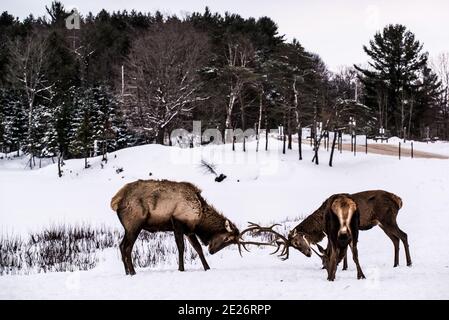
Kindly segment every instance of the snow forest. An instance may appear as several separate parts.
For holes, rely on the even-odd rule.
[[[283,125],[290,147],[293,134],[300,132],[302,127],[315,127],[313,123],[321,123],[323,131],[332,132],[346,127],[352,118],[357,119],[356,133],[369,135],[384,134],[413,139],[449,138],[449,111],[448,100],[449,58],[446,53],[431,59],[418,39],[404,25],[388,25],[361,48],[370,57],[369,64],[344,67],[337,73],[329,71],[318,54],[306,50],[298,40],[286,41],[278,31],[276,22],[267,17],[245,19],[233,13],[220,14],[211,12],[207,7],[203,13],[192,13],[182,18],[154,13],[127,11],[91,13],[81,16],[79,29],[66,29],[66,19],[70,14],[60,2],[53,2],[47,9],[47,16],[37,17],[32,15],[21,21],[4,11],[0,17],[0,151],[7,153],[23,151],[31,156],[29,167],[36,166],[36,158],[56,157],[62,159],[85,157],[152,142],[170,144],[168,135],[175,128],[192,129],[192,120],[200,120],[204,128],[215,128],[221,131],[234,128],[276,128]]]

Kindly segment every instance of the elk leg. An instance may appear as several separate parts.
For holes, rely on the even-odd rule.
[[[332,281],[336,280],[335,279],[337,266],[337,257],[338,255],[335,249],[332,249],[331,252],[329,259],[328,273],[328,277],[327,280]]]
[[[396,223],[395,228],[393,231],[396,236],[402,241],[405,249],[406,256],[407,266],[411,266],[412,264],[411,258],[409,250],[408,238],[407,234],[400,229]]]
[[[194,234],[190,234],[192,235],[188,235],[188,239],[190,243],[197,253],[201,261],[205,271],[210,269],[210,268],[204,256],[202,248],[197,238]]]
[[[185,247],[184,240],[184,234],[182,228],[182,226],[178,223],[176,221],[172,220],[172,222],[174,229],[175,240],[177,245],[178,251],[178,270],[180,271],[184,271],[184,251]]]
[[[136,273],[132,262],[132,255],[131,255],[133,247],[134,244],[140,231],[140,230],[133,231],[129,231],[125,230],[125,235],[122,242],[121,246],[122,254],[122,259],[124,260],[125,270],[126,274],[133,275],[137,274]],[[123,254],[124,251],[124,256]]]
[[[358,256],[358,252],[357,245],[353,243],[350,244],[354,263],[356,264],[357,270],[357,278],[360,279],[365,279],[366,277],[364,275],[359,263]]]
[[[344,271],[348,269],[347,254],[347,247],[344,252],[343,268],[342,270]]]
[[[123,265],[124,263],[125,273],[127,275],[129,275],[129,271],[125,258],[125,254],[126,240],[126,236],[124,236],[121,242],[119,247],[120,249],[122,259]]]
[[[397,267],[399,264],[399,239],[395,234],[394,236],[393,232],[382,227],[382,229],[391,240],[393,242],[394,248],[394,267]]]

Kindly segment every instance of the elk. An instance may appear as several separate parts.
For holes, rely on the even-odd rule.
[[[327,270],[329,281],[335,281],[337,266],[346,255],[347,247],[350,246],[355,264],[357,268],[357,278],[361,280],[365,278],[359,263],[357,246],[360,214],[356,203],[349,194],[339,194],[331,197],[327,203],[324,214],[325,226],[325,230],[328,240],[328,244],[326,250],[318,246],[322,254],[321,256],[324,268]]]
[[[119,219],[125,230],[124,236],[120,244],[120,249],[126,275],[135,275],[131,255],[133,246],[139,234],[143,230],[151,232],[162,232],[173,231],[179,255],[178,267],[179,271],[184,271],[184,234],[197,253],[205,270],[210,269],[203,253],[198,237],[204,245],[208,245],[209,254],[213,254],[232,244],[238,244],[240,253],[240,245],[245,243],[240,240],[241,236],[237,227],[229,220],[222,215],[212,206],[207,203],[201,195],[201,190],[191,183],[185,182],[176,182],[165,180],[140,180],[127,184],[118,191],[111,201],[111,207],[117,214]]]
[[[321,232],[328,235],[328,244],[326,250],[317,244],[321,254],[315,252],[322,260],[323,266],[328,272],[328,280],[334,282],[337,266],[346,255],[347,247],[350,246],[354,261],[357,267],[357,279],[364,279],[365,277],[359,263],[357,246],[360,214],[358,207],[354,199],[348,194],[337,194],[328,198],[322,207],[324,224],[324,228]],[[241,234],[252,231],[256,235],[264,232],[271,233],[275,236],[271,242],[265,243],[255,243],[257,244],[274,245],[278,247],[273,253],[277,253],[282,247],[281,255],[285,261],[289,256],[288,248],[292,244],[290,240],[274,230],[275,225],[268,227],[262,227],[256,224],[250,222],[249,228],[245,229]]]
[[[401,240],[405,248],[407,267],[412,265],[409,249],[407,234],[399,228],[396,220],[398,213],[402,206],[402,202],[401,198],[394,194],[381,190],[373,190],[352,194],[351,197],[357,205],[360,215],[360,219],[358,229],[363,231],[368,230],[378,225],[392,241],[394,246],[394,267],[399,266],[399,241]],[[322,240],[325,236],[325,215],[326,209],[329,205],[330,197],[314,212],[292,230],[290,231],[286,245],[290,245],[301,252],[309,258],[312,254],[312,244],[316,244]],[[343,270],[347,270],[347,257],[344,256]]]

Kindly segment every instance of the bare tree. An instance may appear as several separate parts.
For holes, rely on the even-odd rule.
[[[132,125],[138,131],[143,131],[151,137],[156,139],[157,143],[163,144],[165,133],[174,122],[182,115],[188,114],[195,108],[197,103],[206,99],[200,92],[203,84],[199,76],[199,70],[207,63],[208,53],[208,41],[206,35],[195,30],[190,23],[174,20],[156,25],[135,40],[130,51],[125,68],[125,77],[127,84],[126,88],[129,99],[125,102],[125,110],[134,120]]]
[[[250,63],[254,60],[255,56],[254,48],[250,40],[242,36],[243,37],[234,37],[227,42],[226,61],[227,64],[225,69],[229,80],[228,84],[229,86],[229,96],[226,108],[226,112],[225,129],[232,129],[232,115],[234,107],[238,99],[240,100],[242,115],[242,119],[244,119],[244,110],[243,99],[240,98],[245,84],[253,81],[257,77],[250,66]],[[226,137],[227,141],[232,137]]]
[[[47,41],[46,35],[38,31],[34,31],[23,39],[9,42],[8,48],[11,58],[11,62],[9,65],[9,74],[13,83],[24,92],[27,104],[28,125],[27,140],[28,141],[27,150],[30,155],[30,168],[33,167],[34,150],[33,139],[33,122],[36,104],[36,100],[39,98],[46,100],[51,99],[51,89],[54,85],[48,83],[45,76]]]

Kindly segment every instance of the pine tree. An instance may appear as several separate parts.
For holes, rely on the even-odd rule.
[[[8,152],[17,151],[17,155],[25,143],[27,128],[27,117],[23,102],[20,99],[20,95],[15,91],[10,89],[2,88],[0,91],[0,116],[1,120],[0,124],[2,132],[2,148]]]
[[[436,74],[429,68],[425,67],[422,71],[422,74],[420,78],[417,82],[416,90],[412,94],[409,104],[411,104],[408,116],[409,125],[407,127],[409,130],[407,136],[421,134],[421,137],[425,135],[425,127],[432,127],[440,116],[440,111],[438,103],[438,99],[442,91],[441,83]]]
[[[365,69],[355,66],[362,73],[361,80],[367,88],[367,104],[373,108],[378,108],[378,96],[383,89],[384,100],[386,105],[385,115],[381,118],[386,118],[385,124],[389,130],[395,135],[405,134],[404,129],[406,126],[406,117],[407,111],[404,102],[409,99],[412,88],[415,83],[418,79],[419,73],[427,64],[428,54],[422,52],[423,47],[421,43],[415,39],[415,35],[402,25],[389,25],[380,32],[376,33],[373,40],[371,40],[369,46],[363,46],[364,50],[371,59],[369,63],[371,69]],[[381,128],[384,124],[380,123]]]
[[[92,89],[89,88],[84,90],[76,90],[73,106],[75,108],[70,130],[71,136],[69,147],[71,154],[76,157],[84,157],[85,161],[85,168],[89,167],[87,159],[90,155],[93,149],[94,137],[94,128],[93,124],[95,119],[95,114],[92,107],[93,99]]]

